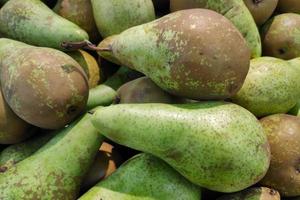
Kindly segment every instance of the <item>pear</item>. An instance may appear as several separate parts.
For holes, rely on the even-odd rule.
[[[105,142],[103,142],[100,148],[92,165],[82,182],[81,189],[81,191],[86,191],[96,184],[100,181],[106,178],[116,171],[117,169],[123,161],[120,152],[117,151],[115,147],[110,144]]]
[[[283,13],[299,13],[300,15],[300,5],[298,0],[279,0],[278,6],[279,10]]]
[[[21,119],[16,115],[5,101],[1,89],[0,91],[0,144],[13,144],[18,143],[28,138],[33,134],[35,133],[35,128]]]
[[[268,138],[271,150],[271,160],[270,167],[265,177],[262,179],[261,184],[275,189],[279,191],[282,196],[300,196],[300,176],[299,172],[300,142],[300,118],[294,116],[283,114],[276,114],[261,119],[260,121]]]
[[[100,182],[81,197],[78,200],[126,200],[130,199],[139,200],[144,200],[148,199],[155,200],[197,200],[201,199],[201,189],[192,184],[185,179],[173,169],[161,160],[153,156],[146,154],[140,154],[135,156],[122,165],[119,169],[105,180]]]
[[[91,0],[95,20],[99,31],[104,38],[115,34],[118,34],[127,29],[134,26],[149,22],[155,19],[155,13],[153,4],[151,0],[130,0],[130,4],[125,0]]]
[[[42,2],[39,0],[10,0],[1,8],[0,13],[0,33],[6,37],[18,40],[33,45],[46,47],[50,47],[58,49],[65,50],[62,46],[63,43],[74,42],[81,42],[85,41],[89,39],[88,34],[82,29],[78,26],[71,22],[61,17],[55,13]]]
[[[68,56],[69,54],[73,59],[77,61],[84,70],[88,76],[89,88],[93,88],[97,86],[100,81],[100,68],[95,58],[91,55],[85,51],[81,50],[76,51],[68,52]]]
[[[300,30],[299,25],[300,27],[300,15],[292,13],[281,14],[276,16],[272,19],[265,25],[264,30],[262,41],[263,45],[263,55],[289,60],[287,59],[292,59],[300,56],[300,42],[299,40],[300,36],[299,32]]]
[[[147,77],[142,77],[126,83],[120,87],[117,91],[118,95],[117,99],[118,103],[177,103],[184,102],[184,100],[171,95],[167,93],[160,88]]]
[[[4,98],[13,111],[22,119],[27,122],[36,126],[47,129],[57,129],[63,127],[74,119],[84,111],[88,96],[88,84],[86,75],[78,63],[65,53],[57,50],[48,48],[31,46],[24,43],[8,39],[2,38],[0,41],[0,57],[1,61],[0,68],[1,85]]]
[[[42,135],[38,135],[27,140],[21,143],[11,145],[4,149],[0,154],[0,168],[8,170],[7,169],[13,166],[17,163],[25,159],[30,156],[45,144],[55,135],[55,132],[44,134],[46,133],[39,133]]]
[[[134,79],[140,76],[140,74],[135,72],[135,71],[130,69],[126,67],[120,67],[120,69],[112,76],[108,79],[102,84],[97,86],[98,87],[92,88],[89,92],[89,97],[87,103],[87,108],[88,110],[95,107],[96,106],[105,106],[109,105],[113,103],[117,97],[117,93],[116,91],[119,87],[125,83]]]
[[[260,187],[258,188],[250,188],[248,189],[237,193],[225,195],[217,199],[218,200],[281,200],[280,195],[278,192],[278,191],[268,188],[264,187]]]
[[[258,182],[265,174],[269,166],[269,146],[265,135],[261,126],[255,117],[249,111],[235,104],[222,102],[201,102],[201,103],[169,105],[167,104],[121,104],[100,108],[95,111],[92,121],[93,125],[99,130],[108,138],[117,143],[128,147],[155,155],[168,163],[190,181],[200,186],[211,190],[223,192],[233,192],[242,190]]]
[[[300,65],[298,66],[293,65],[286,61],[277,58],[267,57],[262,57],[251,60],[250,69],[243,86],[239,92],[232,98],[233,102],[237,103],[247,109],[251,112],[258,117],[262,117],[268,115],[279,113],[285,113],[295,106],[300,98],[300,82],[299,78],[300,72]]]
[[[53,10],[58,14],[63,17],[76,24],[87,32],[91,41],[94,42],[98,41],[100,36],[94,19],[92,7],[91,2],[90,0],[58,0]]]
[[[110,50],[114,57],[124,65],[133,69],[141,72],[150,78],[160,87],[167,92],[177,96],[198,100],[201,99],[224,99],[234,95],[241,87],[248,72],[250,59],[250,53],[245,40],[239,32],[232,24],[229,20],[216,12],[204,9],[192,9],[175,12],[149,23],[131,28],[123,32],[113,39]]]
[[[82,180],[90,167],[99,148],[103,140],[103,138],[93,126],[90,121],[91,117],[91,114],[87,114],[66,128],[62,130],[44,146],[31,156],[17,164],[0,175],[0,199],[20,199],[24,200],[39,199],[56,199],[73,200],[77,198]]]
[[[251,13],[255,21],[258,26],[262,25],[264,23],[270,18],[277,6],[278,0],[244,0],[244,2],[247,7]]]
[[[196,8],[204,8],[208,9],[213,10],[223,15],[231,21],[235,25],[245,38],[250,49],[251,49],[251,53],[252,57],[261,57],[261,42],[259,32],[256,25],[254,20],[249,11],[242,0],[225,0],[227,1],[221,0],[170,0],[170,8],[172,12],[185,9]]]

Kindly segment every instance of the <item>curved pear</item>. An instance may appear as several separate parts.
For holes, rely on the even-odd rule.
[[[164,104],[120,104],[101,108],[96,111],[92,119],[92,124],[108,138],[117,143],[134,149],[153,154],[166,162],[193,183],[208,189],[223,192],[235,192],[246,188],[254,184],[263,178],[269,167],[270,155],[269,145],[265,134],[261,126],[255,116],[245,109],[235,104],[222,102],[203,102],[201,103],[172,105]]]

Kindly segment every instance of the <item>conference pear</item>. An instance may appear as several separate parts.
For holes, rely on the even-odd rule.
[[[192,184],[173,169],[161,160],[153,156],[146,154],[140,154],[135,156],[122,165],[118,170],[106,179],[100,182],[81,197],[78,200],[130,200],[128,199],[141,200],[147,199],[156,200],[181,200],[185,199],[190,200],[197,200],[201,199],[201,189]]]
[[[213,11],[204,9],[192,9],[175,12],[149,23],[131,28],[114,38],[110,49],[114,57],[124,65],[141,72],[150,78],[160,87],[169,93],[174,95],[192,99],[224,99],[234,95],[241,87],[248,72],[250,59],[250,53],[245,40],[231,22],[221,15]]]
[[[31,46],[24,43],[8,39],[2,38],[0,40],[0,77],[3,95],[7,103],[18,116],[25,121],[36,126],[47,129],[55,129],[62,128],[73,120],[84,111],[88,96],[88,85],[87,78],[83,70],[78,63],[65,53],[57,50],[48,48]]]
[[[250,49],[251,49],[251,53],[252,57],[261,57],[261,44],[260,35],[255,22],[251,14],[247,8],[242,0],[225,0],[227,1],[221,0],[170,0],[170,8],[172,12],[185,9],[198,8],[204,8],[216,11],[230,20],[237,28],[242,34],[245,38]]]
[[[300,15],[292,13],[284,13],[286,14],[277,15],[266,24],[264,28],[262,40],[263,42],[263,55],[275,57],[283,59],[292,59],[300,56],[300,44],[299,40],[300,36],[299,32],[300,30],[299,25],[300,27]]]
[[[118,34],[125,30],[134,26],[146,23],[151,21],[155,19],[155,13],[153,4],[151,0],[130,0],[130,4],[125,0],[91,0],[94,16],[98,29],[103,38],[116,34]]]
[[[91,41],[94,42],[99,42],[100,37],[94,18],[91,2],[90,0],[58,0],[53,10],[58,14],[68,20],[76,24],[87,32]]]
[[[190,181],[198,185],[208,189],[222,192],[235,192],[246,188],[258,182],[265,174],[269,166],[270,155],[268,142],[261,126],[255,117],[249,111],[235,104],[216,101],[218,102],[205,102],[190,104],[173,105],[165,104],[120,104],[101,108],[96,110],[92,119],[93,125],[104,135],[108,138],[117,143],[131,148],[152,154],[164,160]]]
[[[286,197],[293,196],[300,196],[300,180],[299,167],[300,147],[299,143],[300,139],[300,118],[294,116],[283,114],[276,114],[261,119],[260,121],[268,138],[271,150],[271,160],[270,167],[265,177],[261,180],[261,184],[275,189],[279,191],[281,195]]]
[[[103,138],[90,122],[91,114],[87,114],[83,117],[62,130],[44,146],[31,156],[15,165],[15,166],[1,173],[0,178],[0,199],[12,200],[15,199],[29,200],[36,199],[56,199],[73,200],[77,198],[82,180],[90,167],[99,148],[103,140]]]
[[[243,86],[239,92],[232,98],[233,102],[242,106],[247,109],[251,112],[258,117],[262,117],[268,115],[279,113],[285,113],[295,106],[300,98],[300,81],[299,77],[300,73],[300,65],[298,66],[293,65],[286,61],[277,58],[267,57],[262,57],[251,60],[250,69]]]
[[[247,7],[251,13],[257,25],[259,26],[266,22],[271,16],[276,8],[278,3],[278,0],[244,0],[244,2]]]
[[[280,194],[275,190],[268,188],[263,187],[260,187],[256,188],[250,188],[240,192],[232,194],[225,195],[217,199],[218,200],[280,200]]]
[[[11,145],[4,149],[0,154],[0,168],[7,170],[7,169],[11,167],[30,156],[45,144],[56,134],[53,132],[51,133],[46,133],[48,134],[42,133],[38,133],[42,135],[37,135],[21,143]]]
[[[45,47],[50,47],[62,50],[66,50],[62,45],[63,43],[74,42],[80,42],[85,41],[89,39],[88,34],[82,29],[73,23],[56,14],[42,2],[39,0],[10,0],[0,9],[0,33],[5,37],[14,39],[33,45]]]

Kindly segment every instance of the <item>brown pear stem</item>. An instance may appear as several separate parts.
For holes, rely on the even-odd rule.
[[[113,50],[109,47],[110,48],[101,48],[96,46],[89,41],[82,41],[80,42],[63,42],[61,43],[61,47],[65,49],[70,51],[74,51],[80,49],[82,49],[94,51],[111,51]]]

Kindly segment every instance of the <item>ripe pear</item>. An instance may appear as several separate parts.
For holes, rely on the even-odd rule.
[[[81,186],[81,191],[86,191],[96,184],[100,181],[106,178],[116,171],[123,161],[120,152],[117,151],[111,144],[104,142],[103,142],[98,152],[92,165],[87,174],[86,174]]]
[[[91,0],[95,20],[99,31],[104,38],[115,34],[118,34],[125,30],[134,26],[149,22],[155,19],[155,13],[153,4],[151,0],[130,0],[130,4],[125,0]]]
[[[190,181],[195,184],[208,189],[221,192],[235,192],[246,188],[258,182],[265,174],[269,166],[270,155],[268,142],[261,126],[255,117],[249,111],[235,104],[222,102],[205,102],[189,104],[121,104],[100,108],[95,111],[92,121],[93,125],[99,130],[108,138],[117,143],[138,150],[155,155],[169,164]]]
[[[38,133],[42,135],[37,135],[21,143],[11,145],[4,149],[0,154],[0,168],[7,170],[7,169],[11,167],[30,156],[45,144],[55,135],[55,131],[50,133]]]
[[[278,0],[244,0],[244,2],[247,7],[251,13],[255,21],[258,26],[262,25],[264,23],[270,18],[277,6]]]
[[[92,8],[91,1],[89,0],[58,0],[53,10],[58,14],[63,17],[76,24],[87,32],[91,41],[95,42],[99,41],[100,36],[95,22]]]
[[[85,110],[88,94],[88,83],[86,75],[78,63],[68,55],[60,51],[54,49],[48,48],[31,46],[24,43],[8,39],[2,38],[0,41],[0,57],[1,61],[0,68],[1,85],[4,98],[13,111],[22,119],[27,122],[36,126],[47,129],[57,129],[63,127],[74,119]]]
[[[281,11],[283,13],[299,13],[300,15],[300,5],[299,0],[279,0],[278,7],[280,12]]]
[[[170,0],[170,8],[172,12],[185,9],[198,8],[204,8],[216,11],[230,20],[237,28],[242,34],[245,38],[250,49],[251,49],[251,53],[252,57],[261,57],[261,42],[259,32],[256,25],[254,20],[249,11],[242,0],[225,0],[227,1],[221,0]]]
[[[126,83],[120,87],[117,91],[118,94],[117,103],[175,103],[184,102],[184,100],[171,95],[167,93],[160,88],[152,81],[147,77],[142,77]]]
[[[279,191],[282,196],[300,196],[300,176],[299,172],[300,170],[299,166],[300,148],[300,118],[294,116],[283,114],[276,114],[261,119],[260,121],[268,138],[271,150],[271,160],[270,167],[265,177],[261,180],[261,184],[275,189]]]
[[[153,156],[146,154],[140,154],[135,156],[122,165],[119,169],[105,180],[100,182],[81,197],[78,200],[97,200],[101,199],[106,200],[106,199],[113,200],[126,200],[130,199],[139,200],[149,199],[154,200],[181,200],[185,199],[190,200],[197,200],[201,199],[201,189],[190,183],[183,177],[168,165],[161,160]]]
[[[85,51],[81,50],[76,51],[68,52],[68,56],[69,54],[73,59],[77,61],[84,70],[86,73],[88,77],[89,88],[93,88],[97,86],[100,81],[100,68],[95,58],[91,55]]]
[[[292,59],[300,56],[300,39],[299,41],[300,36],[299,32],[300,30],[299,25],[300,27],[300,15],[292,13],[281,14],[276,16],[267,23],[264,28],[262,40],[263,46],[263,55],[289,60],[287,59]]]
[[[88,34],[82,29],[78,26],[55,13],[42,2],[39,0],[10,0],[0,9],[0,33],[6,37],[14,39],[33,45],[45,47],[50,47],[62,50],[66,50],[60,45],[67,42],[81,42],[89,39]]]
[[[57,199],[72,200],[77,199],[81,183],[85,175],[90,167],[99,148],[104,138],[99,133],[90,122],[91,117],[90,113],[86,115],[74,122],[69,126],[61,131],[45,145],[31,156],[15,165],[15,166],[1,173],[0,178],[0,199],[20,199],[24,200],[41,199]]]
[[[197,100],[202,99],[224,99],[234,95],[241,87],[248,72],[250,59],[250,52],[245,40],[239,32],[228,19],[213,11],[204,9],[190,9],[176,12],[165,16],[155,21],[126,30],[113,39],[110,49],[114,57],[124,65],[133,69],[141,72],[150,78],[156,84],[164,90],[171,94],[178,96]]]
[[[280,195],[278,192],[278,191],[268,188],[264,187],[260,187],[258,188],[250,188],[240,192],[232,194],[225,195],[217,199],[218,200],[281,200]]]
[[[239,92],[232,98],[233,102],[234,102],[249,110],[251,112],[258,117],[262,117],[268,115],[279,113],[285,113],[295,106],[300,98],[300,81],[299,77],[300,73],[300,65],[298,66],[292,65],[288,62],[277,58],[267,57],[262,57],[251,60],[250,69],[243,86]]]

